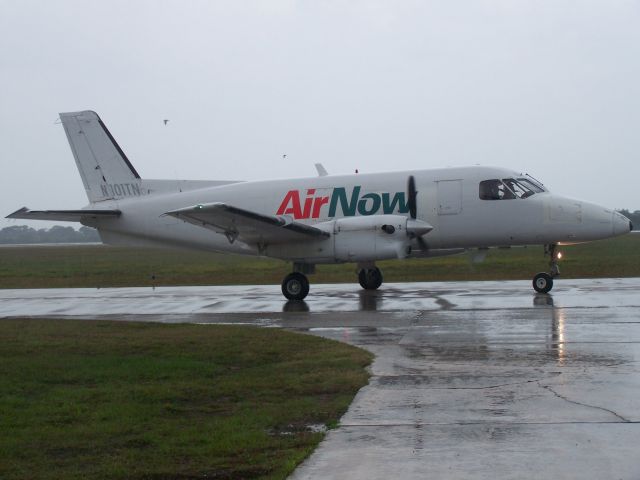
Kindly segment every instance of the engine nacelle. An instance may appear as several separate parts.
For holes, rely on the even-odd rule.
[[[407,257],[411,252],[411,241],[429,232],[434,228],[426,222],[397,215],[373,215],[343,218],[319,223],[312,225],[330,234],[328,238],[306,240],[287,243],[267,245],[262,254],[296,262],[314,264],[322,263],[363,262]]]
[[[407,229],[407,217],[396,215],[372,215],[337,219],[333,223],[334,256],[337,261],[348,262],[359,262],[398,258],[404,258],[411,252],[410,239]]]

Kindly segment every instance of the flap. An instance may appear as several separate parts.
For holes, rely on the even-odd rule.
[[[269,244],[295,242],[311,237],[322,238],[328,238],[331,234],[318,228],[295,222],[286,216],[266,215],[236,207],[223,203],[213,203],[188,207],[168,212],[166,214],[180,219],[186,222],[209,229],[226,235],[231,243],[238,238],[245,243],[256,244],[264,243]]]

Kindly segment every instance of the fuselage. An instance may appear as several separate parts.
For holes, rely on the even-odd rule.
[[[186,223],[164,213],[180,208],[200,204],[222,202],[266,215],[276,215],[309,225],[324,225],[340,218],[382,215],[409,215],[407,203],[407,177],[414,175],[417,192],[417,217],[434,227],[422,240],[430,251],[449,249],[494,247],[518,245],[578,243],[606,238],[630,232],[629,220],[611,209],[551,193],[532,178],[507,169],[474,166],[413,171],[233,183],[203,187],[199,184],[173,192],[155,192],[151,181],[147,184],[143,182],[141,191],[128,195],[125,188],[117,199],[95,203],[94,207],[119,209],[123,214],[118,218],[86,221],[88,225],[97,227],[105,243],[120,244],[158,245],[247,254],[260,254],[301,262],[307,258],[314,263],[333,263],[332,255],[313,256],[316,246],[312,241],[290,248],[286,245],[256,247],[240,242],[231,242],[224,235]],[[508,193],[490,193],[496,185]],[[530,189],[524,194],[517,188]]]

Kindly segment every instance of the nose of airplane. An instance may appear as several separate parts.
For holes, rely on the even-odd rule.
[[[603,239],[626,234],[632,230],[632,225],[628,218],[612,209],[607,208],[603,206],[586,202],[580,202],[581,210],[582,235],[584,240],[591,239]]]
[[[612,216],[613,236],[622,235],[628,233],[633,230],[633,226],[631,221],[623,215],[617,212],[613,212]]]

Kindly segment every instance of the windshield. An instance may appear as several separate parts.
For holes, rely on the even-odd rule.
[[[528,179],[524,178],[507,178],[503,179],[493,179],[480,182],[479,189],[479,195],[481,200],[505,200],[519,198],[524,199],[536,194],[544,191],[540,186]]]
[[[544,184],[529,174],[525,174],[525,177],[528,177],[524,179],[540,188],[542,192],[543,191],[546,192],[547,190],[544,186]]]

